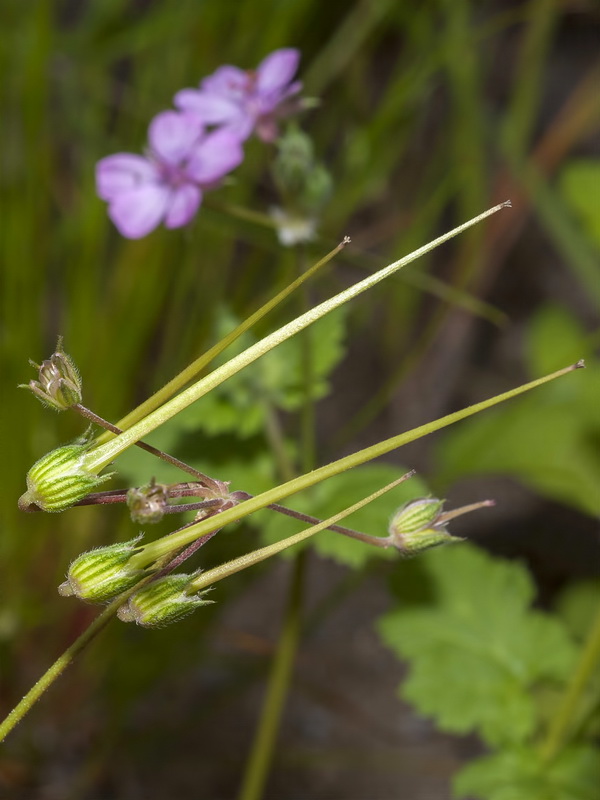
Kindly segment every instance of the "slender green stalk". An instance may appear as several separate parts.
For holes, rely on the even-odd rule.
[[[541,750],[543,758],[547,762],[552,761],[570,736],[573,718],[577,712],[582,695],[590,678],[594,675],[600,661],[600,610],[594,621],[586,642],[581,652],[579,661],[572,675],[571,680],[567,687],[558,711],[551,724]]]
[[[418,439],[531,390],[584,366],[583,361],[466,408],[445,416],[356,452],[271,489],[219,514],[219,526],[225,526],[282,499],[353,467],[358,466]],[[141,553],[132,557],[131,565],[137,567],[146,566],[158,558],[188,544],[195,538],[209,532],[214,524],[211,520],[205,520],[151,543],[145,546]]]
[[[189,583],[187,590],[188,594],[194,594],[229,576],[269,558],[305,540],[322,531],[358,510],[399,485],[414,475],[414,471],[410,471],[367,497],[329,518],[294,535],[251,552],[199,574],[196,578]],[[218,515],[219,527],[222,527],[223,516],[226,512]]]
[[[300,332],[316,321],[391,275],[433,249],[510,204],[502,203],[490,209],[379,271],[308,311],[256,343],[185,390],[107,443],[94,448],[85,456],[85,467],[90,471],[99,471],[123,451],[232,376],[278,345]]]
[[[197,481],[217,491],[222,488],[218,483],[208,476],[190,466],[184,462],[157,448],[142,441],[137,441],[135,446],[147,452],[193,476]],[[78,403],[70,407],[85,418],[96,424],[117,435],[122,433],[121,429],[107,421],[82,405]]]
[[[291,681],[296,654],[301,634],[303,582],[306,564],[306,550],[296,556],[292,569],[292,575],[282,629],[268,678],[266,694],[257,731],[252,742],[252,748],[245,768],[238,800],[260,800],[263,794],[268,775],[283,710]]]
[[[263,793],[272,761],[283,712],[292,677],[296,654],[300,643],[304,583],[307,567],[307,551],[303,550],[294,557],[282,629],[268,678],[266,695],[260,714],[257,730],[252,742],[250,753],[245,767],[240,794],[240,800],[259,800]],[[309,330],[301,334],[303,401],[301,412],[301,462],[303,471],[308,471],[313,467],[315,458],[315,409],[311,391],[313,377],[312,348]],[[305,312],[311,307],[306,284],[302,287],[300,314]],[[297,273],[302,274],[303,250],[297,250]],[[283,477],[290,479],[294,477],[288,469],[288,474],[282,473]]]
[[[158,391],[118,422],[117,427],[127,429],[169,400],[173,395],[189,383],[219,355],[242,335],[256,324],[273,309],[282,302],[294,291],[337,255],[348,243],[349,239],[345,238],[342,242],[307,270],[238,326],[215,345],[193,362]],[[98,439],[98,444],[107,441],[111,438],[110,433],[104,433]]]
[[[50,686],[64,671],[92,640],[108,623],[115,614],[118,607],[122,602],[122,597],[108,606],[89,626],[77,639],[54,663],[34,685],[0,725],[0,740],[1,742],[29,711],[35,703]]]
[[[108,623],[125,600],[152,578],[148,577],[137,585],[114,600],[108,606],[42,676],[0,725],[0,742],[4,739],[8,734],[28,712],[42,695],[91,641]],[[370,502],[374,500],[412,476],[412,471],[336,515],[289,538],[236,559],[204,573],[190,584],[189,592],[193,593],[206,584],[204,579],[208,578],[211,584],[280,552],[284,549],[300,542],[334,524]],[[156,568],[160,570],[165,564],[158,563]],[[219,528],[221,519],[219,515]]]

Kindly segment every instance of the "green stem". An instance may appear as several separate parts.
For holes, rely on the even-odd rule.
[[[121,597],[108,606],[89,626],[78,638],[55,662],[34,685],[0,725],[0,743],[4,739],[29,711],[35,703],[42,695],[98,633],[106,626],[115,613],[117,608],[123,602]]]
[[[193,476],[200,483],[216,491],[222,490],[222,486],[216,481],[195,469],[184,462],[157,448],[142,441],[137,441],[135,446],[147,452]],[[117,434],[122,434],[122,430],[85,407],[78,403],[70,407],[85,418],[111,432]]]
[[[394,481],[333,516],[319,523],[289,537],[253,551],[216,567],[201,573],[188,584],[186,591],[190,596],[236,573],[265,560],[311,537],[353,513],[399,485],[414,475],[414,471],[410,471]],[[222,512],[217,516],[219,527],[223,527],[222,521],[224,516],[227,512]],[[134,562],[132,557],[129,562],[130,566]]]
[[[257,730],[252,742],[250,754],[245,767],[240,794],[240,800],[259,800],[262,796],[269,773],[276,744],[282,715],[292,679],[294,663],[300,640],[304,580],[307,568],[307,553],[303,549],[294,559],[282,630],[268,679],[266,697],[262,707]],[[301,412],[301,439],[302,447],[301,460],[303,472],[313,468],[315,455],[314,450],[315,412],[311,391],[312,381],[312,350],[309,330],[303,332],[300,343],[302,359],[303,401]],[[299,311],[304,314],[310,307],[306,283],[302,288]],[[303,272],[303,250],[297,250],[297,269],[299,277]],[[289,481],[294,475],[286,461],[287,468],[280,476]],[[280,448],[284,453],[283,436],[279,435]],[[281,435],[278,424],[273,427]],[[277,421],[273,410],[273,421]]]
[[[581,653],[579,661],[572,675],[570,683],[567,687],[558,711],[551,724],[541,750],[544,759],[547,763],[553,760],[569,737],[572,720],[577,711],[581,697],[589,680],[594,674],[600,658],[600,610],[595,619],[586,642]]]
[[[85,469],[97,473],[122,452],[204,395],[278,345],[297,334],[333,310],[341,306],[441,244],[505,207],[508,203],[502,203],[490,209],[379,271],[306,312],[245,350],[149,414],[108,443],[92,448],[85,457]]]
[[[229,346],[250,329],[294,291],[337,255],[350,241],[346,236],[343,241],[265,304],[205,353],[193,362],[158,391],[118,422],[118,428],[127,429],[157,409],[172,397],[178,391],[191,381]],[[113,438],[108,432],[98,437],[97,442],[101,444]]]
[[[402,446],[512,398],[520,395],[584,366],[582,361],[578,363],[456,412],[378,443],[321,467],[245,501],[234,507],[221,512],[219,516],[219,526],[223,527],[267,506],[351,468],[356,467]],[[145,567],[156,559],[190,543],[195,538],[209,532],[214,523],[209,520],[205,520],[146,545],[141,553],[132,557],[130,561],[131,566]]]
[[[253,740],[250,756],[246,765],[238,800],[259,800],[262,796],[268,776],[281,718],[292,677],[295,658],[300,638],[302,614],[302,592],[306,561],[306,551],[302,551],[295,559],[282,630],[269,674],[266,694],[257,731]]]

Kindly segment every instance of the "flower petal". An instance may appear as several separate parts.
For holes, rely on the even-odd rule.
[[[190,179],[200,184],[209,184],[218,180],[235,168],[242,162],[244,155],[239,137],[227,129],[221,129],[207,135],[196,149],[187,166],[186,173]]]
[[[165,220],[165,226],[168,228],[176,228],[185,225],[190,221],[197,211],[202,199],[202,193],[199,188],[191,184],[185,184],[172,192],[170,197],[168,209]]]
[[[258,77],[257,86],[259,92],[269,92],[284,87],[291,79],[297,70],[300,58],[300,54],[299,50],[291,48],[284,48],[275,51],[265,58],[260,64],[257,69],[257,73]]]
[[[147,159],[138,155],[126,153],[119,153],[101,159],[96,166],[96,184],[98,196],[103,199],[109,201],[117,197],[121,192],[130,190],[142,184],[153,181],[157,178],[157,171],[154,165]]]
[[[176,106],[186,112],[194,112],[205,124],[228,124],[236,119],[241,112],[239,106],[229,98],[199,90],[183,89],[176,94],[174,100]]]
[[[171,111],[166,111],[156,115],[150,124],[148,134],[149,142],[153,151],[168,164],[176,165],[186,158],[204,131],[202,123],[196,115],[183,112]]]
[[[237,67],[229,65],[224,65],[219,68],[213,73],[201,82],[201,89],[212,94],[218,94],[222,96],[228,96],[234,99],[240,99],[248,91],[249,81],[249,74],[243,70]]]
[[[167,187],[154,184],[150,184],[122,192],[109,205],[109,215],[120,233],[127,238],[136,239],[143,237],[151,231],[159,224],[167,209],[170,193]]]

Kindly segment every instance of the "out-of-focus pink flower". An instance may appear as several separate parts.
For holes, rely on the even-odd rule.
[[[240,138],[225,128],[208,133],[197,115],[185,112],[166,111],[157,115],[151,122],[148,133],[149,149],[147,156],[121,153],[103,158],[97,163],[96,178],[98,195],[109,203],[109,215],[120,233],[128,238],[135,239],[145,236],[162,221],[168,229],[186,225],[196,213],[202,200],[203,190],[212,188],[229,172],[239,165],[244,158]]]
[[[254,132],[264,141],[273,141],[278,135],[277,119],[294,112],[300,105],[293,97],[302,89],[302,82],[291,81],[298,68],[300,53],[297,49],[285,48],[273,52],[263,60],[255,71],[245,71],[233,66],[223,66],[201,82],[200,89],[183,89],[175,95],[175,105],[182,110],[196,113],[205,124],[222,126],[244,140]]]

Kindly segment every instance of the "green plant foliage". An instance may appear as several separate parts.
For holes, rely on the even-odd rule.
[[[600,161],[591,159],[581,159],[570,162],[561,173],[560,180],[560,188],[565,199],[581,223],[593,243],[600,249],[600,205],[598,201],[598,188],[600,184]]]
[[[586,744],[566,748],[550,763],[546,763],[535,749],[526,747],[509,750],[477,760],[462,770],[453,783],[453,789],[456,797],[475,797],[479,800],[595,800],[598,796],[598,787],[600,783],[600,755],[596,749]]]
[[[591,343],[572,316],[559,308],[543,308],[535,317],[529,331],[528,346],[530,373],[534,376],[585,357],[587,369],[571,381],[553,385],[542,395],[524,397],[474,420],[467,426],[460,426],[445,434],[438,449],[438,465],[443,483],[468,475],[487,473],[507,474],[521,480],[541,493],[591,514],[600,512],[600,497],[597,488],[600,483],[600,454],[596,445],[600,434],[600,417],[596,411],[600,392],[600,362],[593,357]]]
[[[417,607],[396,609],[383,617],[377,626],[383,639],[397,654],[411,662],[410,675],[401,687],[401,694],[423,714],[434,718],[441,730],[456,733],[478,732],[486,743],[494,746],[522,744],[536,729],[537,715],[532,689],[548,681],[563,682],[572,668],[576,651],[563,625],[548,615],[530,608],[534,595],[534,586],[528,572],[522,565],[493,558],[469,544],[433,551],[423,557],[426,569],[434,581],[437,603]]]
[[[330,388],[328,376],[344,355],[347,309],[341,308],[322,319],[310,330],[281,344],[249,368],[238,373],[180,414],[178,422],[180,429],[187,432],[201,430],[211,435],[233,432],[241,439],[263,431],[268,407],[291,411],[299,409],[305,400],[303,351],[306,338],[311,342],[309,399],[317,400],[327,395]],[[225,352],[218,363],[223,363],[254,343],[258,339],[248,332]],[[219,318],[219,329],[216,333],[217,340],[235,327],[238,321],[225,311]]]
[[[556,608],[557,612],[577,640],[584,640],[587,636],[594,619],[600,608],[600,580],[588,580],[576,583],[567,587],[560,596]]]
[[[407,470],[387,464],[373,464],[356,468],[316,486],[312,492],[307,492],[291,499],[289,505],[300,511],[323,519],[352,504],[358,496],[365,495],[400,477]],[[390,518],[397,507],[407,500],[428,494],[427,486],[417,477],[413,477],[388,494],[371,503],[345,519],[342,525],[375,536],[386,536]],[[372,557],[385,556],[398,558],[397,551],[374,547],[334,532],[322,531],[311,541],[319,554],[356,569],[361,568]],[[265,543],[270,543],[292,535],[304,526],[299,521],[271,512],[261,512],[262,530]],[[298,551],[295,547],[285,551],[284,558]]]

